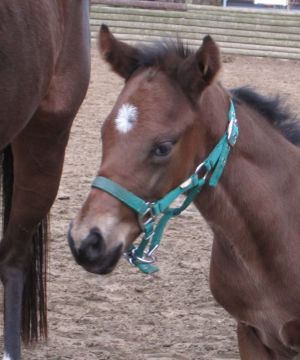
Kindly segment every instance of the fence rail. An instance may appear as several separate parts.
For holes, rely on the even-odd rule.
[[[173,10],[186,11],[187,9],[186,4],[184,3],[172,3],[160,1],[138,0],[93,0],[91,1],[92,5],[97,5],[97,4],[113,6],[128,7],[138,8],[155,9]]]
[[[98,28],[101,23],[106,23],[120,39],[133,43],[140,42],[151,42],[163,37],[176,38],[178,35],[192,47],[199,46],[203,37],[207,34],[212,35],[219,45],[224,53],[233,54],[276,57],[286,59],[300,59],[300,13],[294,12],[282,12],[250,10],[230,8],[223,9],[218,7],[190,5],[186,5],[186,11],[153,9],[146,9],[127,7],[113,7],[102,4],[93,4],[91,8],[91,27],[92,39],[97,36]],[[101,2],[105,0],[95,0]]]

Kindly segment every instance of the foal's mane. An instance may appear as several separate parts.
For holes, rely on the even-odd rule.
[[[262,115],[274,126],[292,143],[300,147],[300,120],[296,116],[291,114],[287,108],[283,103],[282,99],[278,96],[270,97],[263,96],[257,93],[249,87],[243,87],[231,90],[233,97],[236,102],[244,102],[253,108]]]
[[[291,143],[300,146],[300,120],[295,116],[290,113],[279,96],[270,97],[262,96],[249,87],[242,87],[231,90],[233,98],[236,102],[244,102],[253,108],[262,115],[288,139]],[[137,68],[145,68],[154,66],[158,67],[162,70],[169,76],[176,81],[178,80],[178,69],[180,65],[186,58],[196,52],[187,45],[181,39],[177,38],[177,41],[171,40],[164,40],[155,42],[149,45],[140,45],[137,49],[136,60]]]

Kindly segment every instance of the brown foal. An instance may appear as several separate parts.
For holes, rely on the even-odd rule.
[[[211,151],[226,130],[230,99],[234,102],[238,120],[240,134],[237,143],[232,150],[219,184],[214,188],[206,184],[194,202],[196,206],[209,224],[214,234],[210,273],[211,291],[218,302],[236,319],[241,360],[273,360],[294,359],[300,352],[300,220],[299,212],[300,194],[300,124],[283,110],[278,100],[265,98],[246,88],[228,91],[216,80],[221,64],[219,49],[211,37],[205,37],[201,48],[194,52],[178,43],[161,42],[151,46],[133,47],[117,40],[105,25],[100,30],[100,48],[102,56],[111,65],[112,69],[126,80],[124,87],[102,128],[103,156],[98,175],[110,179],[143,199],[151,202],[159,199],[190,176]],[[122,253],[133,243],[141,231],[135,213],[124,204],[106,192],[93,188],[70,228],[69,241],[76,260],[89,271],[101,274],[112,271]]]

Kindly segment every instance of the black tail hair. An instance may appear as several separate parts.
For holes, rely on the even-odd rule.
[[[22,324],[21,335],[25,344],[34,342],[41,338],[47,339],[47,289],[46,285],[47,277],[47,246],[48,220],[46,217],[37,227],[34,232],[32,238],[32,246],[31,257],[29,260],[25,280],[22,303]],[[2,227],[3,231],[2,236],[4,236],[8,225],[12,205],[13,185],[14,180],[13,167],[13,155],[11,146],[7,146],[0,155],[0,182],[0,189],[2,184],[2,197],[3,201],[2,210]]]
[[[1,169],[0,176],[2,177],[1,181],[2,185],[2,197],[3,201],[2,210],[2,225],[3,237],[6,230],[8,224],[11,208],[11,203],[13,188],[13,157],[12,153],[11,146],[7,146],[1,154]]]

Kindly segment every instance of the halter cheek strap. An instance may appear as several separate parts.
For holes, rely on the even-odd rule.
[[[99,176],[92,182],[92,187],[105,191],[122,202],[138,214],[139,223],[144,234],[140,244],[136,246],[132,244],[124,255],[131,264],[137,267],[143,272],[148,274],[158,271],[158,267],[154,264],[155,260],[153,253],[159,246],[163,232],[169,220],[173,217],[177,216],[191,204],[206,183],[213,188],[217,185],[226,165],[230,151],[237,141],[239,131],[233,102],[230,100],[230,109],[228,115],[229,124],[226,132],[205,160],[198,166],[193,174],[181,184],[166,195],[163,198],[152,203],[147,202],[108,178]],[[184,194],[187,197],[179,207],[171,207],[171,205],[179,196]],[[208,174],[210,176],[207,182]]]

